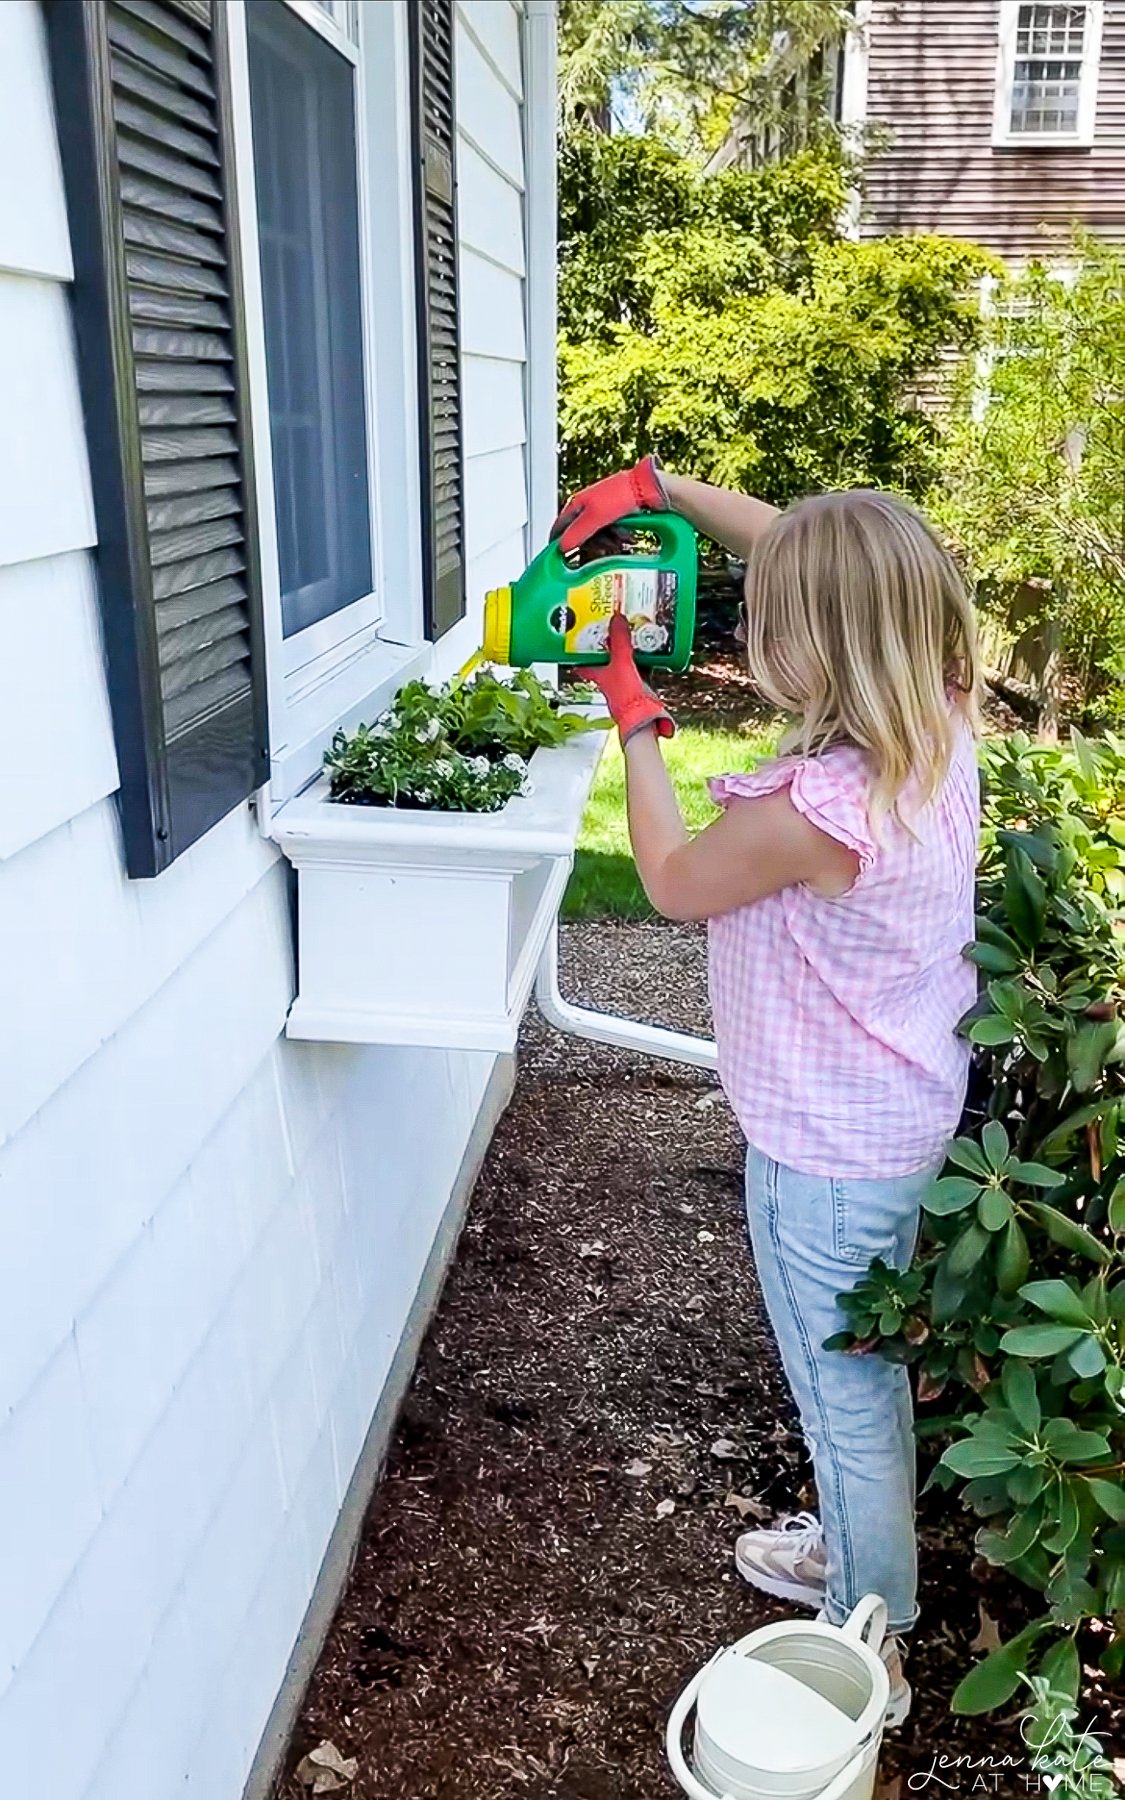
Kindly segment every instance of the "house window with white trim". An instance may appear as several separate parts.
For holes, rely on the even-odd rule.
[[[402,682],[428,668],[434,643],[464,616],[463,509],[454,99],[454,0],[411,0],[410,5],[342,0],[228,0],[242,260],[247,299],[249,387],[262,552],[263,628],[270,733],[270,802],[280,806],[316,775],[335,730],[377,715]],[[434,605],[433,543],[446,548],[456,527],[455,593]],[[430,153],[429,138],[443,132],[444,162]],[[443,172],[441,219],[432,191]]]
[[[1100,0],[1002,0],[993,144],[1004,147],[1087,147],[1093,143],[1102,10]]]
[[[354,67],[350,57],[286,6],[255,4],[247,10],[259,239],[283,629],[287,639],[373,593],[359,217]]]

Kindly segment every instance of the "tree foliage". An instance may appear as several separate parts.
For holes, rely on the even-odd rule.
[[[846,30],[851,11],[844,0],[560,0],[560,90],[564,120],[607,126],[614,113],[686,154],[700,159],[718,145],[734,114],[748,110],[761,121],[770,116],[778,101],[778,63],[790,68],[806,60],[825,40]]]
[[[936,432],[928,417],[911,403],[911,388],[949,345],[966,349],[975,342],[979,313],[975,284],[990,260],[973,246],[937,238],[908,238],[861,244],[843,240],[838,229],[852,172],[840,149],[825,145],[759,170],[706,177],[686,159],[644,137],[574,133],[564,145],[561,175],[560,341],[564,480],[571,489],[654,448],[681,472],[752,490],[780,504],[814,488],[867,483],[919,491],[933,479]]]
[[[932,503],[943,524],[960,540],[985,600],[1004,610],[1012,589],[1031,584],[1042,594],[1042,611],[1058,626],[1064,648],[1089,692],[1125,712],[1125,252],[1084,238],[1074,246],[1069,275],[1037,266],[1000,289],[986,328],[983,367],[967,372],[950,422],[942,483]]]

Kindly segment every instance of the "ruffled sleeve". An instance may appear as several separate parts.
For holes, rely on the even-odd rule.
[[[712,799],[721,807],[736,798],[758,798],[787,788],[793,806],[821,830],[858,856],[860,878],[874,865],[878,851],[868,816],[868,777],[862,754],[845,747],[816,758],[786,757],[768,762],[749,774],[729,774],[714,779],[708,784]]]

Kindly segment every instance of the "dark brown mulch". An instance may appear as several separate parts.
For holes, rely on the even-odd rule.
[[[517,1093],[488,1156],[457,1257],[368,1519],[354,1574],[311,1685],[287,1766],[284,1800],[305,1800],[293,1772],[301,1755],[326,1738],[359,1762],[353,1800],[644,1800],[674,1794],[660,1744],[666,1711],[686,1678],[719,1645],[784,1611],[744,1587],[731,1570],[731,1548],[741,1520],[807,1501],[807,1467],[764,1322],[743,1235],[740,1135],[709,1077],[558,1037],[533,1020],[525,1031]],[[970,1659],[980,1600],[1007,1632],[1020,1616],[1007,1589],[987,1570],[970,1579],[971,1532],[952,1503],[933,1495],[922,1503],[923,1617],[911,1666],[917,1701],[908,1727],[888,1740],[883,1764],[893,1793],[940,1755],[1023,1755],[1013,1722],[949,1720],[947,1698]],[[592,1002],[692,1030],[705,1027],[703,938],[693,927],[600,924],[570,927],[563,958],[570,990]],[[1023,1793],[1022,1778],[1010,1773],[982,1792]]]

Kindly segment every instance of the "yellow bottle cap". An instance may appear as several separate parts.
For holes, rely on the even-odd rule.
[[[486,661],[508,666],[511,658],[512,592],[510,585],[485,592],[484,619],[482,643],[482,655]]]

